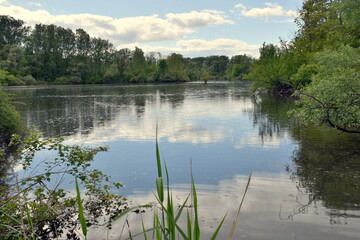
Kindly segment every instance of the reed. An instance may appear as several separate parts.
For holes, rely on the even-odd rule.
[[[197,193],[193,175],[191,173],[191,190],[189,195],[181,205],[177,213],[175,215],[173,198],[170,187],[170,180],[168,171],[165,161],[162,167],[157,134],[156,135],[156,160],[158,172],[158,176],[156,182],[157,195],[155,196],[158,202],[161,214],[160,218],[163,221],[159,221],[159,217],[156,210],[155,215],[154,228],[156,228],[156,239],[161,240],[172,240],[179,239],[179,235],[184,240],[201,240],[201,234],[199,220]],[[183,211],[190,196],[192,200],[192,205],[193,207],[190,213],[188,208],[186,214],[186,231],[180,226],[178,221],[183,213]],[[212,235],[211,240],[216,239],[220,229],[227,215],[225,215]],[[166,205],[165,202],[164,196],[165,188],[163,182],[163,168],[165,169],[166,177],[166,190],[167,194]],[[193,221],[190,216],[192,213],[194,217]]]
[[[75,178],[76,191],[77,195],[77,200],[78,208],[79,218],[81,226],[82,232],[86,240],[87,234],[87,227],[85,218],[83,208],[81,197],[81,196],[78,183],[77,178]]]

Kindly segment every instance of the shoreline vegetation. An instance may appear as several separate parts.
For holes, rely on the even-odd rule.
[[[176,52],[164,57],[160,52],[145,53],[138,46],[133,50],[126,48],[118,50],[107,40],[92,37],[83,29],[73,30],[54,25],[36,24],[33,28],[26,26],[24,21],[0,14],[0,33],[4,36],[0,40],[0,85],[67,84],[94,84],[178,82],[220,80],[253,80],[252,89],[256,93],[265,91],[284,96],[291,96],[297,99],[298,108],[290,113],[291,117],[299,119],[303,124],[327,125],[340,131],[351,133],[360,133],[360,59],[360,23],[359,16],[360,2],[356,0],[317,1],[307,0],[303,4],[295,21],[298,27],[291,41],[280,40],[279,44],[265,43],[259,48],[260,56],[257,60],[247,55],[225,56],[215,56],[186,58]]]
[[[214,79],[228,80],[241,79],[250,71],[250,67],[254,59],[246,55],[237,55],[232,57],[215,55],[206,57],[186,58],[180,54],[174,53],[164,57],[160,52],[150,52],[145,54],[142,49],[137,47],[133,50],[126,48],[117,50],[109,40],[92,37],[83,29],[73,30],[54,25],[37,24],[32,28],[26,26],[24,21],[8,16],[0,15],[0,33],[4,36],[0,41],[0,85],[74,84],[103,84],[126,83],[143,83],[166,82],[208,81]]]
[[[290,95],[296,98],[298,107],[289,112],[290,117],[297,118],[303,124],[325,125],[343,132],[354,134],[360,134],[360,23],[359,18],[360,0],[319,0],[305,0],[295,21],[299,27],[293,39],[288,42],[281,40],[279,44],[263,44],[260,50],[260,58],[256,59],[246,55],[185,58],[180,54],[174,53],[166,57],[154,52],[145,54],[141,48],[116,50],[108,40],[90,37],[83,29],[72,30],[53,25],[36,24],[34,28],[27,27],[22,20],[17,20],[9,16],[0,16],[0,72],[0,86],[47,84],[97,84],[169,82],[223,80],[235,80],[252,79],[254,92],[268,91],[281,95]],[[108,151],[106,147],[89,148],[85,147],[64,145],[61,139],[42,138],[40,134],[32,131],[27,132],[22,125],[20,115],[12,105],[12,100],[9,95],[0,91],[0,193],[0,238],[11,239],[55,239],[65,235],[69,239],[80,239],[80,225],[86,234],[85,225],[97,226],[100,216],[104,216],[110,221],[129,208],[126,198],[112,193],[112,188],[122,188],[122,183],[110,181],[110,177],[96,169],[89,170],[95,154],[102,151]],[[155,217],[156,239],[173,239],[178,228],[169,190],[167,192],[169,200],[164,206],[164,186],[161,169],[160,156],[156,147],[159,173],[156,183],[160,210],[167,212],[161,219]],[[24,170],[31,169],[36,152],[46,150],[53,152],[56,156],[50,161],[43,162],[43,173],[35,175],[30,174],[26,179],[19,179],[10,171],[15,164],[21,164]],[[56,175],[62,181],[66,175],[81,180],[85,198],[70,193],[61,188],[60,183],[54,183],[53,179]],[[188,220],[190,239],[201,239],[196,218],[193,224]],[[77,206],[81,206],[87,217],[79,223]],[[196,199],[195,184],[191,195]],[[185,231],[182,238],[187,239]]]

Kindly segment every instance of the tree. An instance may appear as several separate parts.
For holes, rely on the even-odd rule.
[[[24,21],[20,20],[17,20],[12,17],[8,16],[0,15],[0,49],[1,49],[6,45],[20,45],[24,40],[28,32],[29,28],[24,26]]]
[[[103,77],[106,71],[113,61],[113,53],[114,51],[113,44],[106,40],[99,38],[91,38],[91,50],[90,54],[91,64],[91,76],[90,83],[99,83],[103,82]]]
[[[344,24],[348,30],[348,34],[346,35],[349,39],[349,44],[353,47],[360,47],[360,17],[359,19],[360,13],[360,1],[356,0],[343,0],[340,4],[336,5],[341,13],[344,21]]]
[[[350,44],[354,46],[359,46],[359,21],[357,20],[359,15],[359,1],[355,0],[308,0],[303,2],[303,5],[299,12],[299,16],[296,20],[299,29],[294,40],[295,49],[297,50],[298,54],[311,53],[317,52],[327,48],[335,49],[342,44]]]
[[[183,56],[180,54],[172,53],[171,55],[167,57],[166,61],[167,69],[166,74],[170,81],[188,81],[188,77],[185,70],[185,62]]]
[[[254,61],[250,73],[245,77],[255,81],[253,85],[253,89],[258,91],[269,90],[273,91],[280,94],[290,94],[293,90],[293,85],[291,81],[291,77],[297,70],[298,64],[296,58],[294,58],[293,53],[291,46],[287,45],[285,42],[281,42],[281,46],[279,47],[273,44],[264,44],[260,49],[260,56],[259,60]]]
[[[91,50],[91,43],[89,34],[84,30],[80,28],[81,29],[76,29],[75,39],[77,53],[76,55],[83,60],[84,59],[88,56]]]
[[[132,74],[132,80],[136,82],[142,82],[146,81],[146,73],[148,65],[145,58],[143,50],[141,48],[135,47],[135,49],[132,53],[131,55],[131,59],[129,67],[129,73]]]
[[[120,76],[122,76],[124,73],[128,68],[130,63],[131,55],[131,50],[127,48],[125,48],[117,51],[115,51],[115,59]]]
[[[360,49],[347,46],[342,46],[337,50],[325,50],[316,54],[315,58],[316,68],[316,73],[311,78],[311,83],[303,89],[298,90],[295,95],[299,97],[298,105],[301,107],[291,112],[292,114],[301,120],[304,124],[327,124],[332,127],[341,131],[352,133],[360,133],[360,73],[359,69],[360,61]]]
[[[248,74],[250,72],[250,68],[253,62],[253,59],[245,54],[246,55],[237,55],[232,57],[230,61],[231,67],[231,75],[232,79],[234,79],[238,78],[242,79],[244,75]]]
[[[229,63],[229,58],[226,56],[210,56],[205,58],[205,62],[204,63],[205,67],[210,74],[211,75],[217,79],[224,79],[228,63]]]
[[[25,59],[25,55],[24,51],[21,47],[14,45],[7,45],[0,49],[0,68],[6,70],[15,75],[23,75],[27,74],[28,67],[26,65],[27,63]]]

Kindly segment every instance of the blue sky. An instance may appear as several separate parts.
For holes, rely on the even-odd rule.
[[[298,9],[302,6],[302,0],[176,0],[104,0],[100,1],[82,0],[36,0],[32,1],[12,0],[0,0],[0,14],[22,19],[29,25],[33,25],[37,23],[54,24],[74,29],[83,28],[92,36],[108,39],[118,48],[138,46],[146,52],[157,51],[165,55],[175,52],[191,57],[215,55],[226,55],[231,56],[239,54],[246,54],[256,57],[258,56],[258,49],[263,42],[272,43],[279,43],[279,37],[286,40],[292,39],[296,30],[294,22]]]

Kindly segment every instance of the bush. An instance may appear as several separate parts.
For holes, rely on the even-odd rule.
[[[31,75],[28,75],[20,77],[21,81],[25,83],[27,85],[32,85],[36,84],[36,82],[35,77],[34,79]]]
[[[62,76],[57,78],[56,78],[53,84],[59,85],[63,85],[70,84],[71,82],[70,78],[66,76]]]

